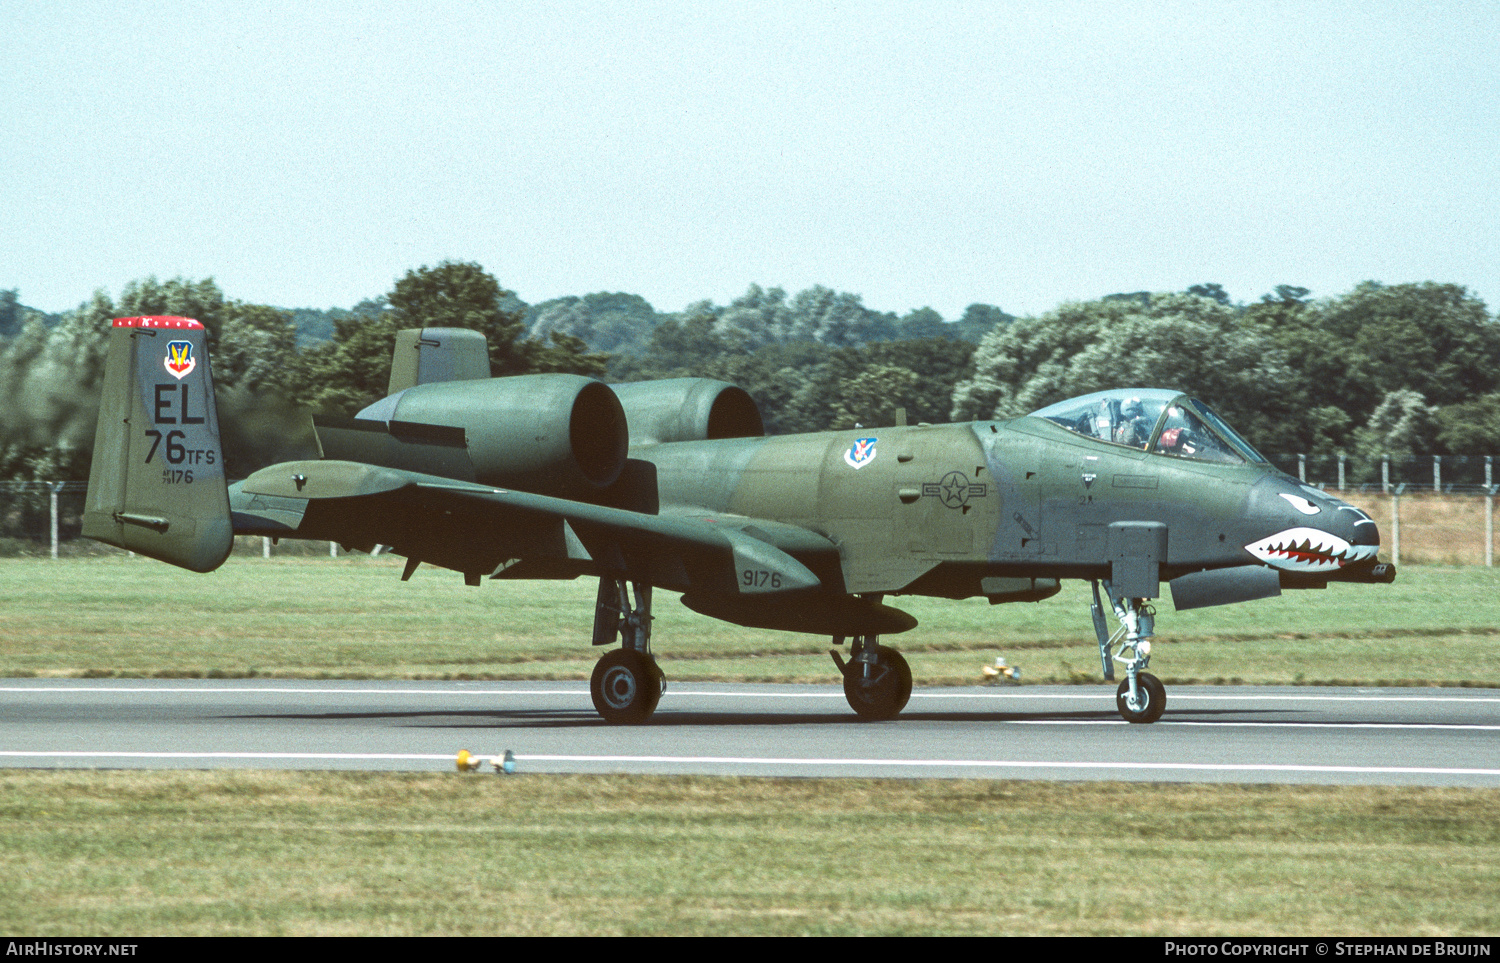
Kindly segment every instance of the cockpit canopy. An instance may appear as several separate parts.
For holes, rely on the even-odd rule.
[[[1157,454],[1221,463],[1263,463],[1267,460],[1204,403],[1176,391],[1160,389],[1117,389],[1066,400],[1031,413],[1031,417],[1043,418],[1086,437]]]

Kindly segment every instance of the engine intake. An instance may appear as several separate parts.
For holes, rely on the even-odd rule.
[[[630,446],[677,442],[764,436],[765,432],[760,412],[748,392],[730,383],[710,379],[681,378],[612,385],[628,418]]]

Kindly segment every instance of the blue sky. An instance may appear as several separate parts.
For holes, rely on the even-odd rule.
[[[346,306],[385,293],[406,270],[445,259],[476,260],[528,302],[598,291],[633,291],[669,312],[703,297],[726,303],[752,283],[857,291],[871,308],[901,312],[929,304],[951,319],[976,300],[1022,314],[1120,291],[1221,283],[1237,300],[1253,300],[1283,282],[1337,295],[1364,279],[1463,283],[1494,306],[1500,301],[1500,6],[1493,3],[691,3],[87,3],[18,1],[0,7],[0,288],[19,288],[21,302],[56,312],[143,275],[214,277],[229,297],[288,306]]]

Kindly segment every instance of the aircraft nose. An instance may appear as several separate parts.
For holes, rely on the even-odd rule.
[[[1275,481],[1261,490],[1259,497],[1264,523],[1279,530],[1244,546],[1250,553],[1269,565],[1290,571],[1323,573],[1369,562],[1376,557],[1380,543],[1379,529],[1373,520],[1361,510],[1314,488]]]
[[[1381,544],[1381,538],[1377,523],[1361,509],[1338,500],[1335,516],[1345,527],[1345,531],[1340,532],[1350,544],[1357,547],[1378,549]]]
[[[1381,543],[1378,524],[1362,510],[1327,493],[1304,486],[1300,492],[1278,492],[1279,498],[1289,510],[1285,517],[1291,527],[1309,527],[1319,529],[1342,539],[1351,545],[1364,549],[1378,548]]]

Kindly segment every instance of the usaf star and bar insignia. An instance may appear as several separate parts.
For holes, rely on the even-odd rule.
[[[938,497],[947,508],[960,508],[966,505],[971,498],[978,498],[987,496],[988,485],[980,483],[971,483],[962,472],[954,471],[948,473],[938,482],[924,483],[922,487],[923,497]]]

